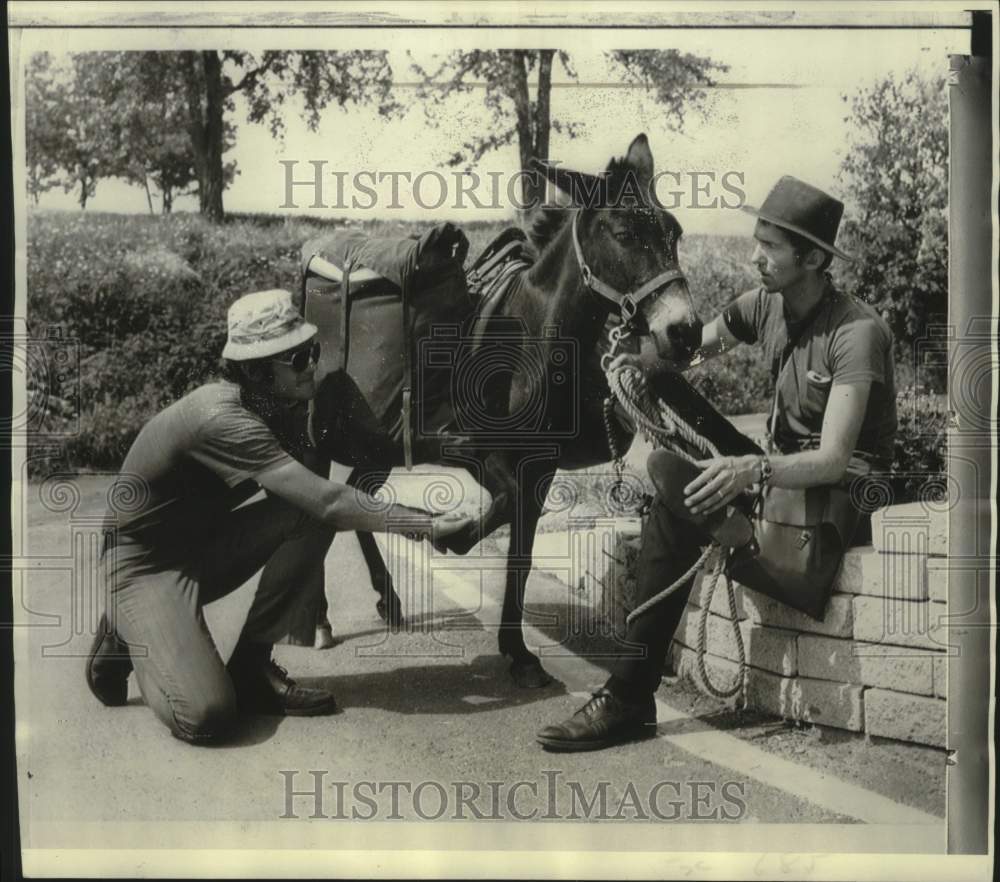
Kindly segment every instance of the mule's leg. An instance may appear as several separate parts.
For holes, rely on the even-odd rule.
[[[545,498],[555,470],[555,462],[542,464],[522,462],[518,482],[517,502],[511,521],[511,531],[507,562],[508,566],[498,642],[500,652],[511,659],[510,673],[517,685],[523,688],[538,688],[550,684],[554,680],[543,668],[539,659],[525,645],[523,630],[523,621],[525,590],[532,566],[532,556],[535,532]]]
[[[360,532],[356,533],[373,588],[379,596],[376,606],[377,613],[391,628],[396,629],[403,627],[405,623],[401,602],[375,539],[371,532]],[[347,479],[347,485],[358,487],[369,493],[374,493],[384,484],[388,477],[388,472],[359,468],[355,468]]]
[[[395,589],[390,575],[373,534],[366,532],[357,532],[357,537],[374,589],[379,596],[375,606],[380,617],[394,630],[404,627],[405,623],[400,599]]]

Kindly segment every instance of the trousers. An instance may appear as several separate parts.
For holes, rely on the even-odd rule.
[[[230,511],[214,531],[195,543],[151,543],[122,533],[103,556],[109,592],[107,610],[110,624],[128,645],[141,693],[154,714],[178,737],[191,742],[212,740],[225,733],[235,720],[237,709],[233,685],[204,620],[203,606],[237,589],[264,568],[239,640],[252,643],[270,644],[285,639],[311,643],[315,626],[317,593],[310,588],[318,560],[323,561],[335,531],[275,496]]]
[[[712,528],[726,519],[726,510],[719,510],[707,516],[694,516],[685,507],[683,488],[701,472],[697,466],[674,454],[662,455],[670,470],[670,491],[655,496],[643,525],[637,575],[636,606],[654,597],[677,579],[697,561],[703,547],[712,541]],[[627,629],[625,639],[629,652],[618,657],[612,667],[611,689],[637,699],[654,693],[660,684],[667,654],[693,587],[697,575],[693,575],[670,595],[633,620]],[[747,514],[750,509],[751,499],[744,495],[729,504]]]
[[[661,474],[654,481],[660,490],[654,498],[643,526],[637,576],[637,605],[653,597],[677,579],[696,562],[703,547],[711,541],[713,528],[726,518],[726,511],[719,510],[708,516],[693,516],[684,504],[684,487],[702,471],[699,467],[679,456],[660,451]],[[614,662],[609,686],[615,691],[637,698],[652,694],[659,686],[667,654],[696,578],[692,577],[672,594],[632,621],[626,632],[627,651]],[[653,395],[667,402],[704,436],[712,440],[722,455],[761,454],[761,448],[725,418],[681,375],[671,373],[649,378]],[[745,493],[729,504],[745,514],[750,513],[752,501]]]

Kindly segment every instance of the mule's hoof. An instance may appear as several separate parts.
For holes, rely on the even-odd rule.
[[[314,645],[314,649],[322,651],[337,646],[341,641],[336,638],[332,632],[332,628],[328,621],[319,625],[315,628]]]
[[[398,598],[387,604],[381,597],[377,602],[376,609],[381,619],[389,625],[392,630],[399,630],[405,626],[405,621]]]
[[[514,661],[510,667],[510,674],[519,688],[541,688],[549,685],[554,682],[554,678],[546,672],[538,661],[524,663]]]

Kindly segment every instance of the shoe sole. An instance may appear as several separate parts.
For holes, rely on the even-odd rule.
[[[339,708],[335,703],[314,708],[304,709],[286,710],[282,713],[286,716],[302,717],[333,715],[339,712]]]
[[[551,752],[583,752],[597,750],[620,744],[651,739],[657,736],[657,724],[643,724],[642,728],[634,731],[593,741],[567,741],[559,739],[536,736],[536,741],[545,749]]]

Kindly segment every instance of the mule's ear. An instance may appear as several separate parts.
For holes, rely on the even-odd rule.
[[[533,169],[544,174],[549,181],[570,197],[571,204],[576,205],[593,202],[603,193],[603,186],[605,182],[605,176],[598,176],[559,167],[534,158],[531,162]]]
[[[626,163],[635,171],[640,183],[647,183],[652,180],[654,172],[654,163],[647,136],[643,133],[635,138],[631,143],[625,158]]]

